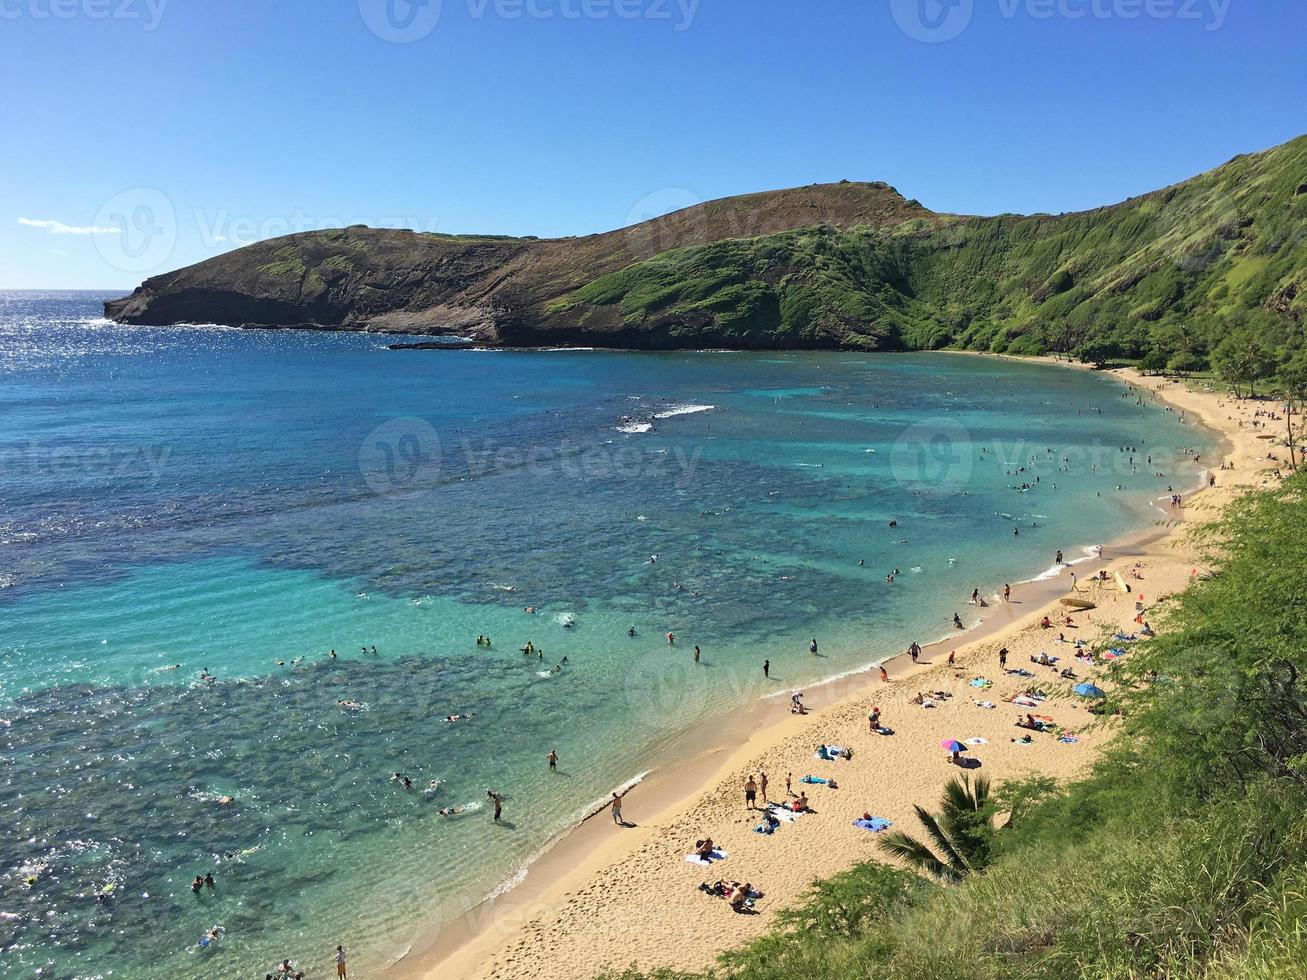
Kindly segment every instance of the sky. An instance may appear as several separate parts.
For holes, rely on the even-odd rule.
[[[706,199],[836,179],[884,180],[934,210],[978,214],[1078,210],[1115,202],[1307,133],[1307,3],[1291,0],[420,0],[0,0],[0,288],[130,289],[144,279],[280,233],[358,223],[442,232],[554,236],[606,231]]]

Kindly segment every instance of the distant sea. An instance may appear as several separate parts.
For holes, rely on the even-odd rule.
[[[287,956],[323,970],[337,941],[350,947],[357,970],[390,963],[430,924],[460,914],[509,881],[586,807],[648,768],[668,742],[704,716],[868,664],[945,633],[975,586],[987,595],[1048,570],[1059,548],[1068,556],[1161,519],[1167,489],[1194,486],[1199,472],[1178,453],[1208,437],[1104,376],[1037,365],[957,355],[391,351],[378,335],[115,326],[100,318],[101,293],[0,293],[0,977],[256,977]],[[491,825],[486,789],[504,794],[505,823]],[[217,889],[193,895],[192,878],[209,872]],[[196,942],[216,923],[226,935],[206,949]],[[556,747],[562,772],[551,776],[543,757]]]

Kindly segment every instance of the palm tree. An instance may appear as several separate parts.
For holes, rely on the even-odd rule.
[[[883,850],[949,883],[957,883],[970,873],[981,870],[989,863],[993,836],[992,809],[990,805],[990,781],[981,775],[973,783],[965,773],[946,784],[939,814],[931,814],[919,805],[914,808],[936,850],[908,834],[898,831],[884,835],[879,844]]]

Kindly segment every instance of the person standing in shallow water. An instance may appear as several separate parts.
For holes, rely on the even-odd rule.
[[[502,808],[502,799],[501,795],[490,790],[487,790],[487,796],[494,802],[493,822],[499,822],[501,818]]]
[[[337,945],[335,954],[336,956],[337,974],[338,978],[347,978],[347,971],[345,955],[342,945]]]
[[[695,663],[699,663],[701,654],[700,647],[696,644],[693,651],[693,658]]]
[[[551,772],[556,771],[557,767],[558,757],[555,749],[551,749],[550,753],[547,756],[548,765]]]
[[[763,668],[764,678],[769,680],[770,661],[768,659],[764,661]]]

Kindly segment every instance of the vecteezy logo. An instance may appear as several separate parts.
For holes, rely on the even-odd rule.
[[[409,43],[421,40],[434,31],[440,19],[442,6],[440,0],[358,0],[360,13],[369,30],[383,40],[395,43]]]
[[[958,37],[969,25],[974,11],[974,0],[891,0],[891,12],[900,29],[909,37],[927,43],[943,43]]]
[[[92,240],[101,257],[112,266],[124,272],[143,273],[158,269],[170,259],[176,243],[177,227],[175,210],[170,199],[158,189],[141,187],[122,191],[105,201],[96,214],[93,225],[114,230],[112,234],[95,235]]]
[[[624,226],[628,249],[637,260],[645,260],[669,249],[699,242],[705,237],[707,226],[707,215],[701,208],[686,214],[675,214],[703,203],[701,198],[686,188],[663,188],[640,199],[628,212]]]
[[[435,429],[423,419],[410,417],[391,419],[371,431],[360,447],[358,460],[360,473],[366,485],[375,493],[387,495],[417,495],[434,489],[441,467],[440,442]]]
[[[964,487],[971,475],[973,463],[972,444],[968,430],[960,422],[946,420],[918,423],[904,429],[891,448],[890,460],[893,476],[900,485],[915,492],[939,495],[949,495]]]

